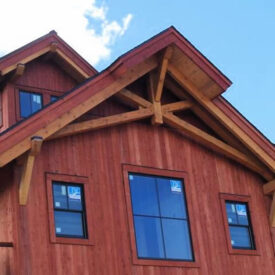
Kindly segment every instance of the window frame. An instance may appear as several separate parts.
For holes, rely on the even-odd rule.
[[[222,211],[223,220],[226,240],[227,245],[228,253],[234,255],[253,255],[258,256],[260,255],[259,244],[257,237],[258,234],[257,229],[254,225],[254,221],[255,217],[253,217],[254,210],[253,208],[253,204],[251,201],[251,196],[232,194],[220,193],[220,199]],[[231,243],[231,239],[229,225],[227,215],[226,206],[226,202],[241,203],[245,203],[247,206],[248,213],[249,217],[250,227],[252,236],[251,236],[254,242],[254,249],[238,248],[233,248]]]
[[[31,87],[27,86],[19,85],[17,85],[14,90],[15,95],[15,102],[16,108],[15,112],[16,120],[18,121],[29,118],[31,116],[36,113],[36,112],[27,117],[26,118],[22,117],[21,118],[20,99],[20,91],[22,91],[31,93],[40,94],[41,95],[42,103],[42,107],[41,109],[37,111],[38,112],[44,108],[47,105],[54,102],[51,102],[51,96],[56,96],[61,97],[64,93],[65,92],[56,91],[52,91],[47,89]]]
[[[46,173],[47,198],[48,203],[49,225],[50,239],[51,243],[71,244],[86,245],[94,245],[94,238],[92,229],[93,225],[91,217],[91,208],[92,210],[91,199],[89,189],[89,181],[88,177],[67,175],[63,174]],[[66,184],[81,185],[84,199],[85,207],[86,228],[87,238],[57,236],[55,230],[54,208],[53,187],[53,182],[63,182]]]
[[[123,164],[122,167],[125,194],[128,220],[128,224],[130,233],[130,243],[132,255],[132,260],[133,264],[138,265],[162,266],[183,267],[199,267],[199,252],[196,234],[195,235],[196,231],[194,227],[195,223],[194,218],[195,217],[193,207],[188,194],[190,194],[189,189],[187,176],[186,172],[169,170],[147,167],[138,166],[127,164]],[[135,234],[134,218],[131,200],[131,196],[129,178],[129,173],[137,173],[150,176],[167,177],[171,178],[175,178],[181,180],[184,187],[187,212],[189,224],[190,238],[192,246],[192,250],[194,261],[183,260],[149,259],[139,258],[137,254],[137,248]]]

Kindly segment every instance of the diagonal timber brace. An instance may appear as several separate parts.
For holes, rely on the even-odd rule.
[[[41,137],[32,137],[31,142],[31,148],[26,158],[23,168],[19,189],[19,204],[22,205],[26,205],[27,203],[28,195],[30,187],[30,185],[32,177],[34,162],[36,157],[39,153],[40,152],[43,140]]]

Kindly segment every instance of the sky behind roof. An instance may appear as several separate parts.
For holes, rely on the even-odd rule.
[[[23,1],[15,0],[2,2],[1,9],[0,25],[6,26],[0,29],[0,55],[5,54],[31,41],[53,29],[67,42],[86,59],[100,71],[110,64],[118,57],[127,51],[172,25],[180,32],[233,82],[232,86],[222,95],[269,139],[275,144],[275,87],[274,83],[275,73],[275,0],[232,0],[228,1],[208,0],[187,1],[181,0],[167,1],[163,0],[115,1],[77,0],[50,0],[46,1],[28,0]],[[20,20],[20,24],[10,18],[22,18],[22,11],[24,15],[24,20]]]

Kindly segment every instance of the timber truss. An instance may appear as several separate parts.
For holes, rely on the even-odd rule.
[[[170,127],[211,149],[239,163],[261,175],[268,183],[264,185],[264,194],[273,194],[273,199],[270,216],[271,225],[275,227],[275,160],[269,155],[246,133],[236,124],[208,98],[183,74],[179,68],[170,61],[173,55],[173,46],[168,46],[162,52],[160,57],[157,61],[154,56],[139,64],[129,71],[116,72],[115,81],[96,94],[86,98],[82,103],[61,115],[56,120],[22,140],[21,144],[16,144],[12,148],[1,154],[1,167],[30,149],[30,152],[26,158],[20,185],[19,201],[22,206],[26,204],[35,157],[39,152],[43,140],[50,140],[63,137],[140,120],[150,117],[152,125],[165,125]],[[123,113],[80,122],[72,122],[111,96],[114,96],[128,105],[136,109]],[[211,135],[182,119],[176,113],[185,111],[190,110],[207,124],[221,139]],[[147,76],[147,97],[145,98],[125,88],[142,76]],[[167,104],[162,104],[162,98],[164,86],[180,100]],[[22,68],[18,67],[18,76]]]

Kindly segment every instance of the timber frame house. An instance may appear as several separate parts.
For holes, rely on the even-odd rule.
[[[0,221],[9,229],[0,231],[1,274],[112,274],[143,274],[149,274],[147,268],[152,265],[151,274],[186,274],[188,268],[190,274],[275,274],[275,151],[273,145],[222,97],[222,93],[232,84],[229,80],[174,28],[171,27],[123,55],[107,68],[99,73],[84,60],[53,31],[37,40],[0,59],[1,116],[0,155],[1,178],[5,181],[1,190]],[[134,233],[136,225],[133,221],[128,175],[140,175],[138,173],[171,178],[184,178],[192,242],[193,261],[178,261],[143,259],[135,247],[139,244]],[[221,256],[221,264],[209,263],[199,248],[202,242],[212,250],[220,251],[222,247],[215,247],[212,237],[203,235],[196,219],[199,210],[188,199],[188,192],[200,203],[201,197],[207,208],[205,193],[217,194],[215,203],[235,202],[234,195],[249,206],[255,241],[252,249],[234,249],[227,224],[226,209],[222,208],[219,215],[224,218],[225,228],[224,238],[229,254],[234,256],[235,262],[228,256]],[[54,213],[51,179],[63,182],[77,182],[84,185],[86,209],[86,239],[58,238],[54,229]],[[104,173],[103,169],[116,164],[115,146],[120,146],[119,157],[123,160],[109,173],[118,179],[114,184],[113,195],[109,194],[107,183],[102,183],[109,200],[119,200],[117,211],[112,217],[122,223],[121,236],[100,213],[94,214],[94,208],[98,211],[106,206],[97,204],[93,199],[99,187],[89,183]],[[23,119],[20,91],[30,91],[40,96],[44,106]],[[123,244],[122,260],[114,247],[114,260],[109,259],[104,252],[90,252],[100,246],[101,251],[105,251],[108,245],[118,244],[120,237]],[[110,229],[110,237],[106,235],[106,243],[97,236],[94,229],[104,219],[101,231]],[[208,168],[200,168],[202,175],[196,169],[195,158],[199,156]],[[154,163],[142,158],[142,154],[158,155]],[[72,266],[71,270],[60,263],[66,254]],[[46,240],[47,245],[39,237],[37,247],[30,231],[40,235]],[[84,152],[91,149],[91,154],[97,154],[98,161]],[[76,255],[82,266],[77,267],[72,255]],[[92,165],[96,165],[98,170],[89,171],[88,161]],[[45,216],[38,219],[43,225],[38,225],[31,219],[37,219],[40,214]],[[216,174],[217,186],[213,187],[207,180],[213,181]],[[100,150],[95,147],[89,137],[102,146]],[[171,187],[174,192],[181,192],[182,187]],[[219,169],[228,174],[227,183]],[[96,257],[89,263],[85,262],[88,256]],[[251,206],[254,197],[258,198],[257,204]],[[51,102],[49,96],[55,96],[59,99]],[[173,141],[180,147],[173,151]],[[102,143],[106,141],[109,145],[107,151]],[[220,242],[223,243],[223,234],[219,233]],[[50,198],[44,205],[43,196]],[[49,253],[53,253],[58,259],[52,259]],[[208,163],[216,162],[216,169]],[[212,226],[220,222],[212,220]],[[138,152],[133,148],[138,143]],[[42,204],[37,200],[35,196],[40,197]],[[136,133],[144,130],[144,135]],[[24,259],[24,249],[28,258]],[[35,253],[39,259],[35,262]]]

